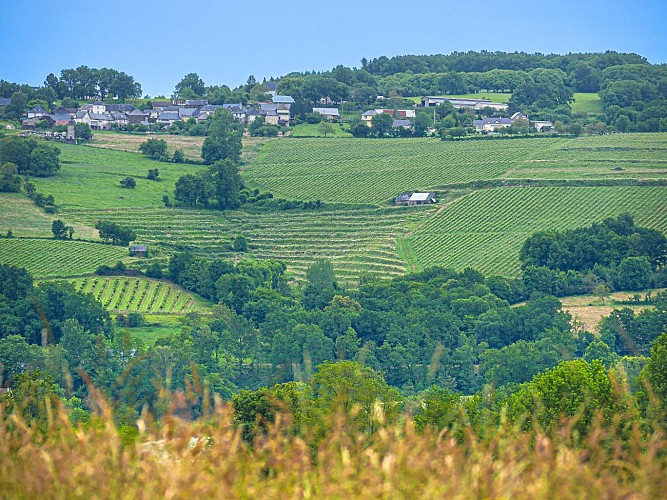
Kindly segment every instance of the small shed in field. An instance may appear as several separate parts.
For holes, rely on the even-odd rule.
[[[132,245],[130,248],[130,256],[137,257],[147,257],[148,255],[148,249],[146,245]]]
[[[412,206],[417,205],[431,204],[436,202],[435,193],[412,193],[408,201],[408,205]]]

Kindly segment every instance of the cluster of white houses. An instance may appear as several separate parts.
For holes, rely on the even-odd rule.
[[[416,116],[416,111],[413,109],[400,109],[396,110],[390,109],[372,109],[362,113],[361,118],[362,122],[368,126],[372,126],[372,119],[379,114],[387,114],[393,117],[392,127],[397,127],[410,128],[411,124],[410,119],[414,119]]]
[[[506,118],[492,117],[479,120],[473,120],[473,125],[478,133],[493,133],[505,128],[507,128],[518,121],[523,121],[527,123],[538,132],[547,132],[553,130],[553,124],[549,121],[531,121],[525,114],[518,112],[513,114],[510,118]]]
[[[77,123],[86,123],[94,130],[108,130],[129,125],[139,125],[150,126],[155,123],[167,127],[179,121],[187,121],[193,118],[198,124],[211,118],[219,108],[227,109],[236,119],[245,123],[251,123],[260,116],[264,118],[267,124],[290,126],[290,109],[295,100],[290,96],[273,95],[269,102],[260,102],[257,107],[245,107],[241,103],[217,105],[209,104],[207,100],[191,100],[153,101],[151,109],[141,110],[128,104],[106,104],[100,101],[90,104],[85,104],[78,109],[58,108],[51,114],[38,105],[32,108],[22,122],[22,126],[26,129],[35,128],[39,122],[46,121],[48,126],[65,125],[72,119]],[[340,116],[335,108],[336,114],[331,116]]]
[[[545,132],[553,130],[553,123],[549,121],[531,121],[524,113],[517,112],[509,118],[497,117],[491,117],[473,121],[473,125],[478,133],[491,133],[499,131],[500,129],[509,127],[518,120],[524,120],[538,132]],[[446,102],[450,103],[454,108],[480,111],[486,108],[498,111],[508,111],[508,104],[504,103],[495,103],[487,99],[452,98],[442,97],[425,96],[421,98],[421,106],[426,107],[439,106]]]

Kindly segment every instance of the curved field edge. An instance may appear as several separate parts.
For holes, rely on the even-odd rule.
[[[416,258],[418,268],[436,265],[451,267],[461,270],[466,267],[473,267],[488,275],[517,276],[520,270],[519,251],[526,238],[535,231],[558,230],[585,226],[625,212],[632,214],[637,224],[667,232],[667,187],[660,186],[624,187],[550,187],[498,188],[476,191],[454,203],[419,228],[409,240],[409,245]]]
[[[114,312],[135,312],[145,314],[185,314],[195,312],[205,312],[210,303],[174,284],[148,278],[118,276],[112,277],[95,276],[62,280],[73,285],[78,292],[90,294],[107,309]]]
[[[5,264],[23,267],[36,278],[61,277],[75,276],[92,273],[99,267],[103,265],[112,265],[121,260],[126,260],[128,256],[128,248],[76,240],[35,239],[21,238],[0,238],[0,264]]]

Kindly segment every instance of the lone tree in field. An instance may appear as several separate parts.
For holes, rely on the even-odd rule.
[[[52,232],[55,239],[67,239],[67,238],[71,239],[74,232],[73,228],[64,224],[61,220],[55,220],[52,224]]]
[[[164,160],[168,158],[167,153],[167,144],[165,140],[159,139],[149,139],[139,145],[139,151],[148,156],[154,159],[159,161]]]
[[[334,133],[334,129],[332,125],[327,122],[323,121],[318,124],[317,129],[320,134],[324,135],[325,139],[327,135]]]
[[[206,164],[212,164],[220,160],[230,160],[235,163],[239,164],[241,156],[243,128],[240,123],[236,121],[231,113],[227,110],[223,109],[218,109],[212,119],[210,123],[208,138],[207,136],[202,147],[202,158]]]
[[[136,186],[136,182],[134,178],[130,177],[126,177],[120,181],[121,187],[130,189],[134,189]]]

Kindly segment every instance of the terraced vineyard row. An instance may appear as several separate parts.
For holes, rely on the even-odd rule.
[[[128,256],[127,248],[74,240],[70,241],[47,239],[1,238],[0,243],[0,264],[7,264],[23,267],[36,278],[51,277],[64,277],[92,273],[101,265],[112,265]]]
[[[183,314],[193,312],[200,312],[205,310],[205,304],[203,300],[175,285],[145,278],[125,277],[92,277],[66,280],[80,292],[92,294],[103,306],[109,310],[120,312],[134,312],[154,314]]]
[[[102,217],[133,227],[141,241],[150,245],[167,244],[172,251],[177,247],[213,257],[228,257],[235,255],[228,249],[234,235],[241,234],[248,238],[251,254],[259,259],[277,259],[285,261],[298,280],[303,276],[307,267],[316,259],[325,257],[332,260],[340,281],[350,283],[356,281],[360,275],[392,276],[405,273],[406,265],[396,252],[397,237],[435,211],[434,207],[400,208],[370,208],[309,212],[279,212],[252,214],[238,212],[226,213],[222,216],[212,211],[165,209],[154,209],[111,211],[68,211],[67,218],[92,221]]]
[[[382,140],[360,139],[313,139],[272,141],[264,146],[259,156],[243,173],[247,180],[275,193],[293,199],[319,199],[324,201],[378,203],[392,198],[403,191],[423,189],[444,184],[498,178],[518,161],[531,156],[540,150],[568,140],[542,138],[505,141],[469,141],[445,142],[429,139],[408,139]]]
[[[515,275],[519,272],[518,255],[522,244],[531,233],[541,230],[557,230],[584,226],[624,212],[633,213],[637,224],[667,232],[667,187],[532,187],[528,188],[500,188],[477,191],[455,203],[416,231],[410,242],[420,266],[441,265],[462,269],[471,266],[486,274]]]

